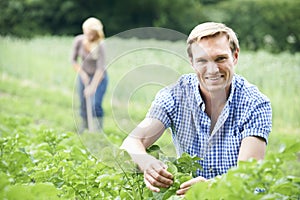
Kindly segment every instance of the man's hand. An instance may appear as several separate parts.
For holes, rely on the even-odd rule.
[[[176,194],[181,196],[185,195],[185,193],[189,190],[192,185],[199,182],[204,182],[208,180],[203,177],[199,176],[199,177],[194,178],[185,182],[180,185],[180,189],[178,190],[177,190]]]
[[[130,155],[134,162],[138,164],[140,170],[144,172],[144,181],[146,185],[151,191],[158,192],[160,191],[159,187],[166,188],[173,184],[173,175],[167,171],[167,165],[150,155],[146,152],[146,148],[152,145],[163,133],[165,129],[164,124],[160,121],[156,119],[152,118],[145,118],[130,134],[123,142],[120,149],[125,149]]]
[[[144,172],[144,181],[147,187],[148,188],[152,191],[156,192],[160,192],[160,191],[159,187],[166,188],[167,188],[173,184],[173,175],[169,172],[167,170],[167,166],[162,162],[150,155],[143,155],[144,165],[143,163],[140,167]]]

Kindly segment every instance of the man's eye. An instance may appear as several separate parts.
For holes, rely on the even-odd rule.
[[[223,62],[228,58],[224,57],[218,57],[216,60],[216,62]]]
[[[199,59],[201,60],[197,60],[197,63],[202,64],[206,63],[207,61],[203,59]]]

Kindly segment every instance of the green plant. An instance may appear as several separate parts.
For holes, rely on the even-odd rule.
[[[158,193],[153,192],[152,195],[153,195],[153,199],[162,199],[160,200],[172,199],[177,198],[175,199],[180,199],[182,198],[176,195],[176,191],[179,189],[181,184],[193,178],[194,177],[197,170],[201,170],[202,168],[198,161],[201,159],[195,156],[191,156],[187,153],[183,153],[179,158],[171,157],[166,156],[161,150],[159,146],[157,145],[153,145],[147,149],[147,152],[157,158],[164,162],[168,166],[167,170],[173,175],[173,184],[168,188],[160,188],[160,192]]]
[[[188,192],[185,199],[264,199],[299,199],[300,195],[300,177],[288,175],[282,171],[282,165],[285,161],[292,160],[297,160],[297,155],[300,151],[300,141],[287,147],[282,147],[278,152],[270,154],[267,157],[264,161],[251,160],[246,162],[239,162],[237,167],[230,169],[226,174],[217,177],[207,182],[202,182],[194,185]]]

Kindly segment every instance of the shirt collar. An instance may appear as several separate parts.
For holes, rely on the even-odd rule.
[[[200,90],[199,81],[196,74],[195,74],[194,78],[196,79],[193,81],[193,85],[192,86],[194,95],[196,100],[197,106],[201,106],[200,107],[204,112],[205,108],[205,105],[203,100],[200,94]]]
[[[193,91],[195,95],[195,97],[197,104],[201,109],[202,110],[204,111],[205,109],[205,104],[200,94],[199,81],[197,77],[198,76],[194,76],[196,77],[196,81],[194,81],[193,87]],[[231,103],[233,98],[236,82],[236,76],[234,75],[232,79],[230,93],[227,101],[229,102],[227,103]]]
[[[231,103],[233,98],[234,92],[236,85],[236,78],[235,73],[232,79],[231,87],[229,96],[227,101],[230,103]]]

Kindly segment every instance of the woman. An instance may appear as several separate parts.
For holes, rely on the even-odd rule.
[[[103,26],[100,20],[92,17],[84,21],[82,27],[83,33],[75,37],[73,47],[72,60],[72,64],[75,71],[79,74],[78,79],[79,84],[78,88],[80,100],[80,114],[82,118],[82,123],[78,132],[82,133],[88,126],[87,120],[86,97],[90,97],[92,106],[93,120],[93,126],[95,131],[101,131],[103,127],[103,114],[102,101],[107,87],[108,79],[107,73],[105,68],[105,64],[104,43],[103,45],[104,37]],[[77,61],[80,57],[81,62]]]

